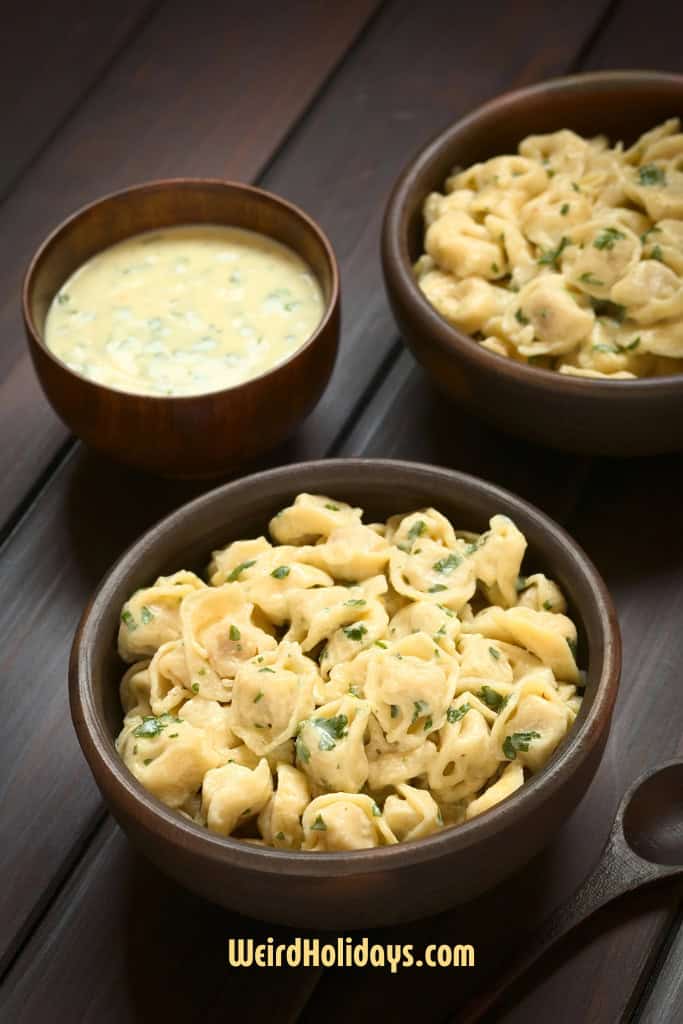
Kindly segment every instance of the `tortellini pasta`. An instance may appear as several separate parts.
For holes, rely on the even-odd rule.
[[[619,380],[683,372],[683,136],[678,118],[672,118],[644,135],[626,151],[621,142],[611,147],[605,137],[586,139],[569,130],[528,137],[519,144],[517,155],[495,157],[454,173],[445,181],[445,193],[432,192],[424,201],[425,251],[414,267],[419,286],[430,303],[450,323],[496,354],[572,376]]]
[[[323,495],[301,494],[270,522],[271,537],[238,540],[213,553],[206,583],[193,573],[180,571],[136,592],[123,606],[118,640],[120,656],[129,664],[119,687],[125,722],[116,743],[120,755],[138,782],[169,807],[214,833],[283,850],[348,851],[420,840],[483,813],[514,792],[552,756],[580,711],[582,676],[577,664],[577,632],[560,587],[543,573],[521,576],[527,539],[507,516],[495,514],[482,534],[458,529],[436,508],[423,508],[366,525],[362,509]],[[512,198],[499,215],[510,216],[544,191],[533,156],[495,166],[511,180]],[[467,175],[461,193],[496,187],[488,170]],[[574,141],[566,160],[577,167],[587,155]]]

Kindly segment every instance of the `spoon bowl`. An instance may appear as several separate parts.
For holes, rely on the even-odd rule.
[[[623,811],[623,827],[624,837],[628,845],[638,856],[651,863],[670,866],[683,866],[683,762],[670,764],[655,771],[641,780],[632,791]]]

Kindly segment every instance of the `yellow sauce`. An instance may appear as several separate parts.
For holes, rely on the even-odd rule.
[[[129,392],[159,395],[189,395],[227,388],[264,373],[291,355],[311,336],[322,319],[324,308],[322,292],[310,268],[293,250],[264,235],[234,227],[191,225],[138,234],[97,254],[71,275],[53,301],[46,320],[45,339],[48,348],[76,373],[107,386]]]

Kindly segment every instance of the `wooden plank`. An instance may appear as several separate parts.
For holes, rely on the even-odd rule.
[[[0,116],[3,127],[3,159],[0,168],[0,197],[5,195],[12,184],[74,109],[137,29],[158,3],[151,0],[124,0],[116,4],[93,4],[83,0],[64,0],[59,5],[47,2],[29,5],[12,4],[11,13],[6,9],[0,41],[0,59],[3,71],[3,89],[0,99]]]
[[[359,0],[337,5],[320,5],[314,0],[296,0],[286,5],[263,2],[239,5],[210,2],[194,4],[170,0],[107,71],[102,80],[29,170],[0,210],[0,231],[4,240],[0,258],[0,433],[4,440],[0,456],[4,500],[0,514],[0,530],[48,466],[67,436],[40,392],[25,347],[18,298],[23,270],[42,237],[70,212],[104,192],[150,178],[201,175],[251,180],[258,176],[376,8],[380,0]]]
[[[640,1007],[636,1010],[635,1019],[641,1024],[660,1024],[662,1020],[680,1021],[683,1017],[683,930],[680,911],[675,924],[672,940],[661,968],[651,988],[646,994]]]
[[[0,1019],[15,1024],[96,1024],[119,1024],[126,1020],[213,1024],[227,1020],[226,1007],[249,1008],[255,1019],[285,1021],[294,1020],[314,976],[305,969],[287,968],[267,972],[254,970],[227,967],[228,940],[236,936],[262,943],[272,936],[277,943],[285,938],[283,929],[231,915],[192,896],[135,855],[117,827],[110,821],[89,849],[80,870],[65,887],[44,926],[38,930],[36,952],[23,959],[0,993]],[[75,948],[80,952],[76,959],[70,954]]]
[[[361,386],[393,344],[388,312],[379,281],[377,234],[386,190],[409,150],[449,119],[494,91],[533,75],[553,73],[571,60],[600,10],[586,0],[568,14],[552,12],[539,0],[517,6],[514,17],[502,0],[492,26],[492,7],[463,12],[437,4],[430,20],[409,0],[402,0],[380,14],[264,178],[267,185],[304,203],[329,231],[340,255],[345,286],[347,324],[339,367],[327,397],[296,442],[273,457],[326,452],[361,397]],[[9,765],[3,796],[8,833],[26,838],[31,827],[19,783],[41,770],[30,821],[39,815],[44,827],[30,859],[17,840],[0,852],[0,869],[13,883],[5,888],[1,938],[8,949],[40,908],[40,894],[52,889],[99,805],[76,746],[68,716],[63,680],[71,630],[96,579],[121,549],[150,522],[197,491],[196,486],[158,482],[110,465],[79,450],[52,480],[13,537],[0,562],[16,602],[0,611],[0,636],[8,636],[0,662],[11,669],[14,680],[33,680],[31,689],[17,683],[9,694],[13,727],[3,756]],[[482,77],[480,51],[490,44],[510,54],[504,63],[494,62]],[[60,766],[59,772],[38,768],[48,734],[49,747]],[[540,30],[548,34],[548,49],[539,56],[535,41]],[[37,731],[33,713],[37,703],[45,710]],[[397,78],[396,67],[411,69]],[[58,805],[59,815],[47,812]]]

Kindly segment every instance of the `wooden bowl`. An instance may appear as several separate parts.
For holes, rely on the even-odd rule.
[[[428,915],[477,896],[520,868],[552,837],[578,803],[596,771],[607,738],[620,672],[620,636],[614,610],[601,578],[584,553],[568,535],[540,511],[509,493],[473,477],[434,467],[384,460],[332,460],[287,466],[250,476],[212,491],[167,517],[132,546],[105,578],[83,616],[73,646],[70,667],[71,710],[79,741],[107,805],[131,839],[157,866],[185,886],[212,901],[254,917],[296,926],[339,929],[384,925]],[[371,520],[428,505],[437,507],[462,527],[482,531],[495,512],[511,516],[529,540],[525,571],[544,570],[562,585],[579,631],[579,662],[587,668],[585,699],[576,723],[544,769],[507,800],[472,821],[423,840],[370,850],[341,853],[285,852],[217,836],[168,809],[139,784],[117,755],[113,742],[123,723],[117,688],[124,668],[116,653],[116,638],[122,602],[138,587],[181,567],[203,570],[213,549],[235,539],[261,535],[271,516],[302,491],[327,494],[363,507]]]
[[[30,352],[45,395],[65,424],[91,447],[118,460],[167,476],[196,477],[215,476],[276,445],[290,434],[320,399],[334,366],[339,336],[339,275],[334,253],[324,233],[303,211],[275,195],[238,183],[210,180],[180,179],[154,182],[125,189],[89,204],[64,221],[41,245],[27,270],[23,290],[23,313]],[[175,397],[132,394],[110,388],[75,374],[46,347],[43,337],[46,316],[53,297],[71,273],[99,251],[134,234],[163,227],[196,223],[221,224],[256,230],[290,246],[310,265],[322,288],[326,308],[322,321],[312,336],[285,361],[257,377],[230,388],[209,393]]]
[[[614,142],[632,143],[642,132],[683,110],[683,76],[638,71],[593,73],[562,78],[506,94],[482,106],[437,137],[414,158],[400,176],[388,202],[382,232],[382,258],[387,294],[404,340],[440,388],[471,411],[507,431],[539,443],[586,454],[635,455],[683,449],[683,375],[632,380],[578,379],[513,361],[488,350],[444,320],[422,293],[410,268],[423,250],[422,202],[431,191],[440,190],[454,166],[464,167],[499,154],[513,153],[524,136],[567,128],[588,136],[604,133]]]

